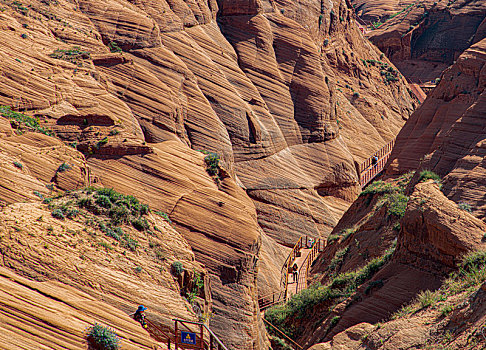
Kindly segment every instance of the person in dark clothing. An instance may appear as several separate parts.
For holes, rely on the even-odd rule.
[[[376,166],[378,162],[378,158],[375,154],[375,156],[373,156],[372,161],[372,165],[375,166]]]
[[[298,269],[297,263],[296,265],[295,262],[292,268],[293,282],[296,283],[297,283],[298,271],[297,273]]]
[[[134,319],[137,321],[141,324],[143,328],[147,328],[147,324],[145,320],[145,316],[144,312],[147,308],[142,305],[140,305],[134,315]]]

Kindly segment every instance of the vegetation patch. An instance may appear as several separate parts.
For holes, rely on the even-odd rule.
[[[120,344],[121,340],[116,334],[114,330],[110,329],[110,328],[97,323],[96,323],[88,328],[87,337],[88,342],[94,349],[99,350],[117,350],[121,348]]]
[[[424,170],[420,172],[419,177],[419,182],[423,182],[428,180],[431,179],[435,181],[433,182],[441,183],[441,179],[439,175],[438,175],[432,171],[428,170]]]
[[[38,132],[50,136],[54,136],[54,133],[49,129],[40,125],[38,118],[29,116],[19,112],[12,111],[11,107],[7,106],[0,106],[0,115],[9,119],[11,124],[12,128],[16,129],[16,134],[22,134],[26,131]]]
[[[83,51],[79,46],[75,46],[70,49],[57,49],[52,53],[48,55],[51,57],[57,59],[63,60],[81,66],[82,64],[82,60],[91,58],[89,51]]]

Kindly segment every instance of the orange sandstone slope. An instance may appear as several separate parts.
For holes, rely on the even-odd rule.
[[[316,237],[327,235],[360,189],[355,165],[395,137],[414,106],[403,79],[385,58],[360,35],[347,2],[287,1],[112,1],[50,2],[30,0],[25,2],[4,2],[0,16],[0,68],[4,78],[0,87],[0,103],[38,117],[62,140],[84,153],[86,160],[58,141],[42,136],[15,136],[7,123],[3,122],[2,157],[8,166],[2,176],[2,199],[8,203],[31,199],[33,191],[46,193],[42,186],[48,183],[66,191],[92,183],[112,187],[121,192],[135,195],[155,209],[166,212],[194,251],[196,259],[207,267],[212,282],[213,314],[211,325],[231,349],[263,348],[267,342],[258,317],[256,280],[262,236],[271,247],[272,239],[290,246],[303,233]],[[212,178],[205,170],[204,155],[193,150],[215,151],[220,155],[222,166]],[[367,65],[366,60],[381,61],[393,78],[385,80],[379,66]],[[73,166],[67,173],[57,171],[63,161]],[[21,171],[11,164],[15,161],[25,164]]]
[[[423,348],[478,349],[484,347],[484,339],[481,335],[484,324],[484,261],[484,205],[482,140],[481,131],[484,125],[485,52],[486,38],[464,52],[453,66],[445,71],[439,84],[422,106],[417,109],[401,131],[390,159],[384,182],[378,182],[365,191],[345,215],[334,231],[335,236],[313,268],[314,278],[338,290],[350,285],[348,281],[353,274],[336,277],[338,273],[358,271],[360,278],[350,290],[340,292],[341,297],[325,298],[309,312],[321,310],[321,320],[317,325],[303,324],[303,328],[310,327],[301,339],[314,349],[356,349]],[[460,270],[453,278],[447,279],[449,273],[457,270],[464,255],[478,250],[483,252],[474,259],[478,268]],[[422,170],[433,170],[443,180],[422,183],[419,175]],[[395,251],[379,263],[372,259],[381,255],[379,251],[391,248]],[[395,236],[397,240],[396,249],[391,242]],[[424,289],[433,291],[423,295]],[[416,170],[415,175],[405,173]]]
[[[352,2],[357,14],[367,23],[385,23],[377,29],[368,32],[369,39],[374,43],[386,54],[405,76],[415,82],[426,82],[440,77],[442,71],[454,62],[460,54],[470,46],[478,42],[486,36],[486,3],[481,0],[453,0],[400,1],[392,0],[353,0]]]

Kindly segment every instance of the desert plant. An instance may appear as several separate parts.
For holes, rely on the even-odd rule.
[[[386,201],[388,205],[388,214],[393,215],[394,215],[400,218],[404,216],[409,198],[409,197],[401,193],[390,193],[385,196]]]
[[[466,211],[469,213],[471,213],[472,212],[471,207],[468,203],[463,202],[459,202],[461,203],[458,203],[458,208]]]
[[[111,201],[109,197],[105,195],[99,195],[95,202],[96,204],[100,205],[100,206],[105,208],[110,209],[112,205]]]
[[[184,271],[184,267],[182,263],[178,261],[176,261],[172,263],[172,273],[176,276],[180,276]]]
[[[63,172],[68,170],[71,169],[71,165],[70,165],[67,163],[64,162],[58,167],[57,172]]]
[[[57,208],[58,209],[54,209],[51,213],[51,215],[55,218],[62,220],[65,218],[63,211],[61,209]]]
[[[207,171],[209,175],[214,176],[218,174],[219,172],[219,155],[216,153],[208,152],[205,158],[204,159],[205,162],[207,167]]]
[[[116,335],[115,331],[107,327],[97,323],[96,323],[88,328],[87,339],[89,343],[94,349],[99,350],[116,350],[120,349],[120,345],[121,339]]]
[[[437,291],[433,292],[429,290],[427,290],[419,293],[417,297],[417,300],[421,308],[426,308],[430,306],[435,306],[435,305],[440,298],[440,292]]]
[[[431,179],[440,183],[441,179],[439,175],[438,175],[432,171],[428,170],[424,170],[420,172],[419,177],[419,182],[423,182],[429,179]]]
[[[19,162],[18,161],[14,161],[13,164],[14,166],[20,169],[23,169],[23,165]]]

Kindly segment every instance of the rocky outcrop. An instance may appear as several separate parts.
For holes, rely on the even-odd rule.
[[[443,178],[443,192],[457,203],[465,202],[477,217],[484,218],[484,194],[482,180],[482,145],[479,131],[482,127],[482,118],[485,101],[484,97],[485,81],[485,57],[486,39],[473,46],[460,56],[456,64],[445,72],[440,84],[432,94],[413,116],[398,136],[395,148],[391,156],[387,174],[402,172],[415,167],[433,170]]]
[[[364,1],[360,0],[353,0],[357,15],[369,23],[376,23],[377,29],[371,30],[368,34],[370,40],[378,46],[397,66],[404,75],[416,82],[426,82],[440,77],[442,71],[454,62],[462,52],[485,37],[485,28],[486,7],[483,1],[468,1],[464,0],[452,1],[422,1],[418,3],[405,4],[383,0]]]

